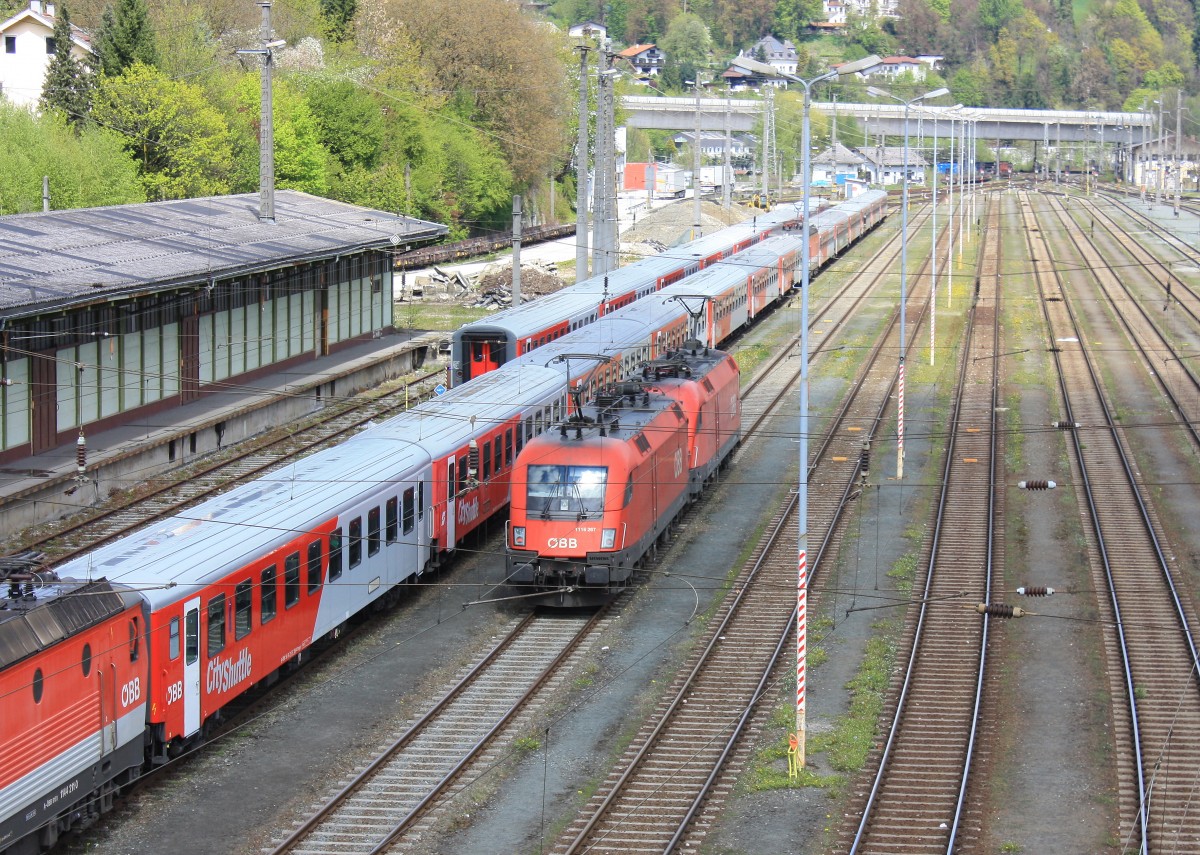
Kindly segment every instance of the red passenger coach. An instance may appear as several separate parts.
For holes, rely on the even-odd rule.
[[[683,507],[699,492],[739,441],[738,369],[731,356],[691,341],[683,348],[645,366],[641,380],[625,381],[607,389],[558,427],[529,443],[519,456],[513,474],[507,560],[508,582],[522,593],[545,594],[544,603],[559,606],[583,606],[601,603],[632,583],[634,569],[657,544]]]

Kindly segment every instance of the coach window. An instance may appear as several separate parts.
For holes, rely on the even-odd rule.
[[[416,504],[416,517],[418,521],[423,519],[424,493],[424,481],[419,481],[417,485]]]
[[[337,528],[332,531],[329,537],[329,581],[332,582],[339,578],[342,573],[342,528]]]
[[[169,626],[169,659],[173,660],[179,657],[180,651],[180,619],[176,617],[171,619]]]
[[[385,532],[386,542],[389,544],[395,543],[398,538],[398,501],[396,497],[392,497],[387,500],[385,508],[385,524],[386,528]]]
[[[490,478],[491,472],[491,442],[487,441],[483,443],[482,460],[482,469],[481,480],[485,482]]]
[[[534,437],[534,423],[532,415],[525,418],[525,439],[528,440]]]
[[[493,472],[498,476],[502,466],[503,455],[502,450],[502,437],[498,434],[495,440],[493,462]]]
[[[209,601],[207,613],[208,622],[207,643],[207,654],[210,659],[223,651],[225,644],[225,594],[218,594]]]
[[[307,552],[307,591],[310,596],[320,589],[323,577],[322,558],[322,542],[320,538],[309,544]]]
[[[519,421],[515,428],[515,454],[519,456],[523,447],[524,441],[524,429]]]
[[[284,591],[285,608],[289,609],[297,604],[300,597],[300,555],[297,551],[285,558]]]
[[[357,517],[349,523],[349,567],[352,569],[361,563],[362,553],[362,524],[361,517]]]
[[[379,552],[380,548],[381,534],[380,509],[378,507],[371,509],[368,513],[368,555],[374,555]]]
[[[458,466],[458,493],[462,493],[466,491],[469,468],[467,464],[467,456],[459,457]]]
[[[247,579],[237,585],[235,589],[235,616],[234,620],[235,630],[235,639],[241,639],[250,633],[252,626],[252,611],[253,589],[251,580]]]
[[[511,466],[513,459],[513,430],[510,428],[505,431],[505,438],[504,465]],[[518,435],[520,430],[518,426]]]
[[[403,533],[407,536],[413,531],[414,525],[414,490],[410,488],[403,493]]]
[[[261,575],[260,598],[260,624],[266,624],[274,618],[277,612],[277,569],[275,565],[271,565],[263,570]]]

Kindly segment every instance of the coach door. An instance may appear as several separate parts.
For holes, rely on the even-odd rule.
[[[180,340],[180,378],[181,402],[186,403],[199,398],[200,371],[200,348],[199,317],[195,315],[187,315],[182,320],[182,328]]]
[[[444,527],[446,535],[445,549],[452,549],[456,543],[455,534],[456,512],[456,492],[457,488],[455,459],[451,457],[447,463],[447,498],[445,514],[445,523]]]
[[[186,601],[184,617],[184,679],[183,684],[184,720],[184,735],[189,736],[199,730],[201,721],[200,669],[200,598]]]
[[[57,444],[57,362],[53,351],[33,354],[30,360],[32,401],[32,452],[35,454],[55,448]]]

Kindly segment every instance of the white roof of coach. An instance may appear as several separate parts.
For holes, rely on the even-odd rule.
[[[499,371],[387,421],[349,439],[125,537],[56,568],[60,575],[87,578],[104,577],[142,589],[154,608],[189,597],[208,581],[221,577],[370,496],[381,484],[411,479],[444,450],[448,451],[464,443],[473,430],[468,415],[477,415],[477,423],[498,422],[522,410],[525,399],[510,394],[513,388],[525,388],[534,402],[562,392],[562,372],[530,366],[522,370]]]

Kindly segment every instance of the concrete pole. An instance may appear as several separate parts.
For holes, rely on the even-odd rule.
[[[932,240],[930,287],[931,294],[930,307],[930,365],[935,365],[935,353],[936,339],[935,335],[936,319],[937,250],[938,233],[937,228],[938,187],[938,160],[937,156],[938,134],[937,113],[932,116],[933,130],[932,134],[933,142],[933,176],[932,197],[933,201],[931,226]]]
[[[700,186],[701,144],[700,80],[698,72],[693,82],[695,98],[695,132],[693,144],[693,218],[694,224],[692,238],[693,240],[702,236],[703,232],[701,217],[701,195]]]
[[[263,63],[261,75],[260,157],[260,206],[259,221],[275,222],[274,203],[274,155],[273,132],[272,77],[272,50],[267,45],[272,41],[271,10],[271,2],[265,0],[259,3],[262,10],[261,37],[263,42]]]
[[[587,55],[589,47],[580,44],[578,131],[576,150],[577,207],[576,216],[576,281],[582,281],[588,278],[589,272],[588,205],[588,100]]]
[[[520,259],[521,247],[522,217],[522,199],[520,195],[514,195],[513,200],[513,267],[511,296],[513,306],[519,306],[521,302],[521,263]]]
[[[723,188],[723,194],[722,198],[723,208],[727,210],[731,208],[732,177],[731,154],[731,105],[729,99],[726,99],[726,107],[724,117],[723,174],[722,178]]]
[[[1162,192],[1164,181],[1163,169],[1165,156],[1163,142],[1164,114],[1164,96],[1160,94],[1158,102],[1159,107],[1158,122],[1157,157],[1155,172],[1155,204],[1159,206],[1162,202]]]
[[[1174,154],[1175,189],[1173,212],[1175,217],[1179,217],[1181,198],[1181,130],[1182,102],[1182,92],[1177,87],[1175,141]]]

